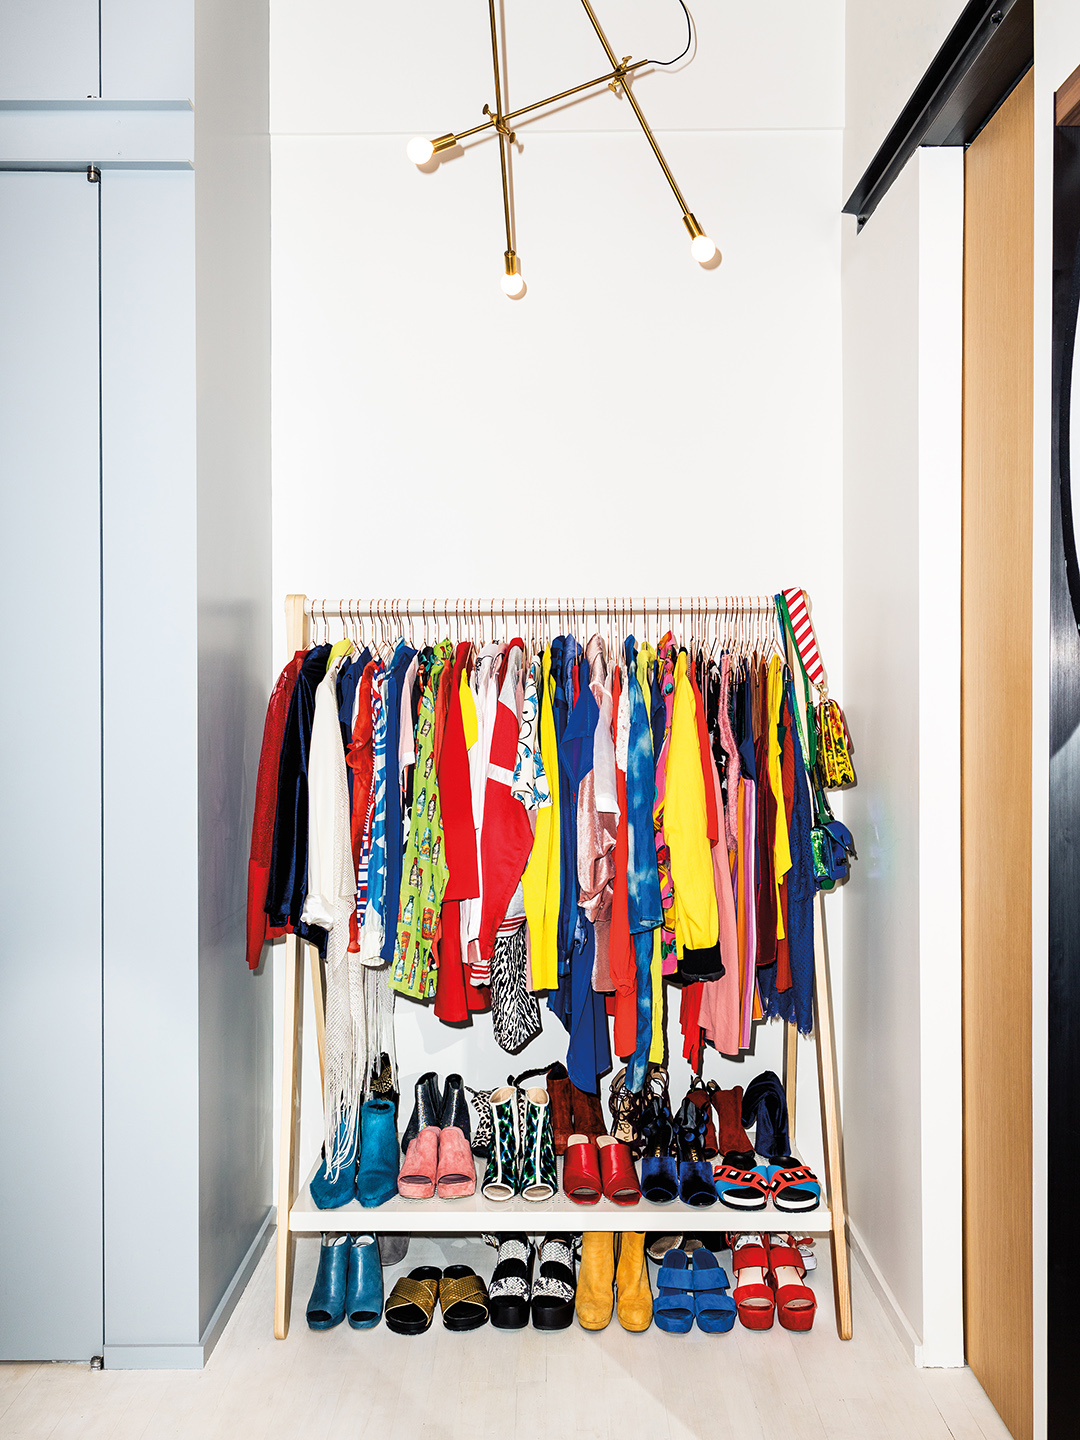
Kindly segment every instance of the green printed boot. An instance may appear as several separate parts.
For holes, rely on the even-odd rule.
[[[519,1141],[517,1100],[519,1094],[514,1086],[507,1086],[491,1091],[489,1102],[492,1118],[492,1136],[487,1164],[481,1192],[486,1199],[497,1201],[509,1200],[518,1193]]]
[[[557,1192],[558,1186],[550,1103],[547,1091],[542,1089],[526,1089],[525,1094],[526,1103],[521,1152],[520,1189],[524,1199],[531,1201],[543,1201],[551,1199]]]

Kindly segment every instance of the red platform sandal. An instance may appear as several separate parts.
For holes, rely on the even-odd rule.
[[[789,1234],[771,1234],[768,1243],[769,1282],[775,1288],[776,1308],[780,1325],[790,1331],[809,1331],[812,1327],[816,1310],[816,1296],[803,1282],[806,1273],[804,1261],[793,1236]]]
[[[736,1284],[732,1294],[741,1324],[750,1330],[765,1330],[772,1327],[776,1305],[776,1296],[767,1281],[769,1266],[769,1253],[766,1239],[761,1233],[728,1234],[727,1241],[732,1251],[732,1270],[736,1278]]]

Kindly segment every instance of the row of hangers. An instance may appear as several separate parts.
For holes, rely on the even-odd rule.
[[[529,658],[543,650],[553,635],[573,633],[579,637],[599,635],[608,656],[622,656],[621,636],[629,634],[658,646],[666,636],[694,651],[706,651],[713,660],[725,650],[736,660],[787,658],[774,605],[770,599],[748,596],[708,601],[708,597],[672,597],[648,607],[629,601],[574,607],[570,601],[540,602],[527,599],[487,603],[471,600],[439,601],[376,600],[362,610],[356,601],[311,600],[312,644],[331,643],[331,622],[340,621],[343,634],[332,647],[331,661],[355,646],[358,652],[366,646],[388,661],[399,638],[405,638],[412,647],[431,646],[443,639],[469,642],[478,650],[496,639],[499,618],[506,637],[519,636],[525,640]]]

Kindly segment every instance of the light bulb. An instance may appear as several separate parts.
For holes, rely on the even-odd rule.
[[[693,259],[700,264],[706,263],[714,257],[717,247],[710,237],[704,234],[698,234],[691,242],[691,254]]]
[[[504,293],[510,298],[514,298],[521,294],[525,286],[524,277],[519,273],[503,274],[500,281]]]
[[[406,149],[407,156],[413,163],[419,166],[428,162],[434,154],[434,144],[429,140],[422,137],[416,137],[408,142]]]

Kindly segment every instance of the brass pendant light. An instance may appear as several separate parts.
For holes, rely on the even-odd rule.
[[[659,63],[648,59],[633,62],[630,55],[617,60],[589,0],[580,0],[612,67],[607,73],[507,113],[503,109],[495,0],[488,0],[489,8],[495,99],[495,109],[485,104],[482,112],[488,117],[480,124],[461,132],[443,134],[433,140],[418,137],[410,141],[406,149],[409,160],[421,167],[435,156],[456,146],[463,140],[494,127],[499,146],[506,242],[502,287],[508,298],[517,298],[524,294],[525,285],[514,243],[508,176],[508,147],[516,138],[510,123],[529,113],[605,83],[613,93],[625,95],[679,204],[683,223],[691,239],[691,255],[699,264],[706,265],[720,257],[717,248],[689,209],[626,78],[643,66]]]

